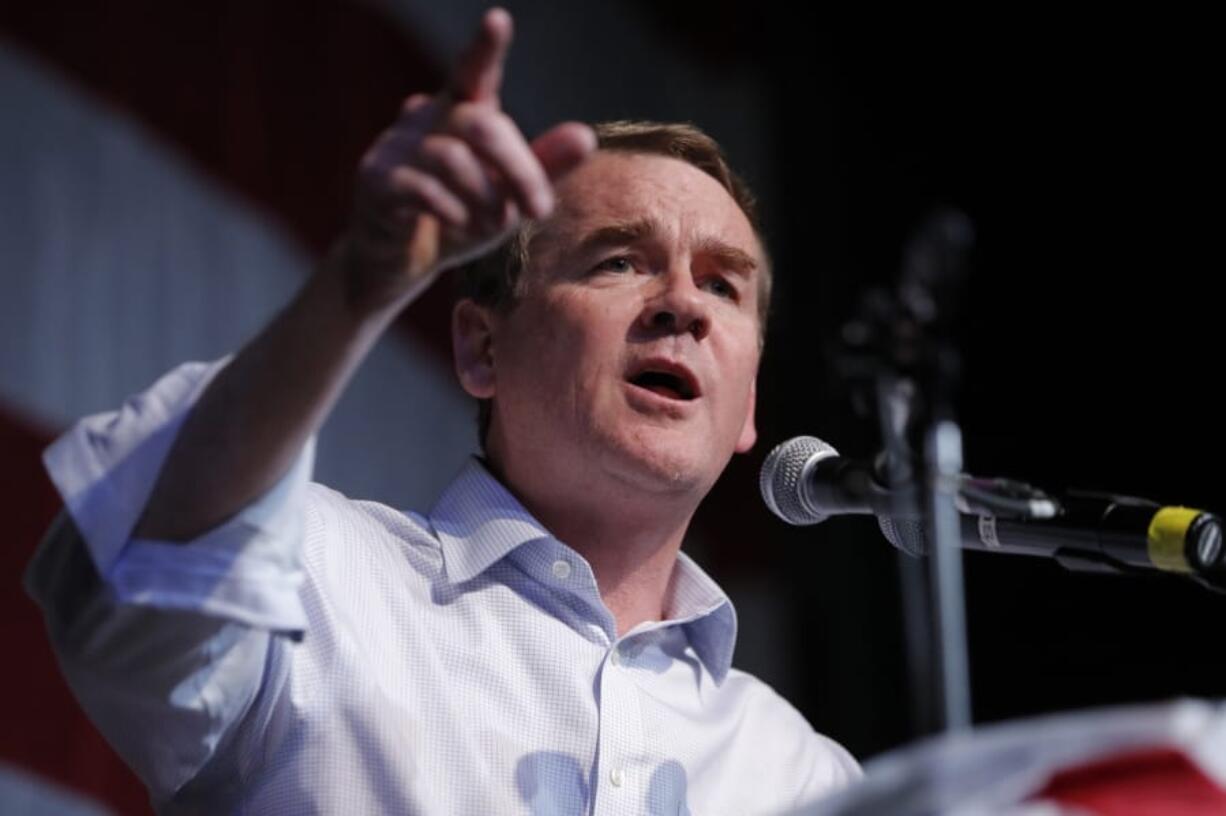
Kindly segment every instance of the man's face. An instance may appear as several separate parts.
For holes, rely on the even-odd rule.
[[[637,488],[706,493],[735,451],[746,452],[754,443],[753,402],[760,353],[758,299],[764,256],[748,219],[718,181],[677,158],[600,151],[559,183],[557,208],[533,239],[518,301],[508,313],[495,318],[491,349],[494,404],[489,447],[509,476],[519,467],[568,478],[594,489],[598,480],[610,477]]]

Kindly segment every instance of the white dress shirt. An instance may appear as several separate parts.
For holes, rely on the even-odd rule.
[[[841,746],[815,733],[799,713],[764,683],[730,667],[737,621],[730,600],[689,557],[680,555],[673,575],[666,621],[643,623],[619,638],[587,561],[547,531],[473,458],[426,516],[352,499],[310,481],[313,441],[275,488],[228,522],[184,545],[129,538],[180,423],[220,364],[181,366],[116,412],[86,418],[48,449],[44,459],[70,514],[46,538],[27,575],[27,586],[46,611],[49,630],[67,679],[93,720],[149,787],[154,804],[163,812],[375,814],[774,814],[802,805],[859,777],[858,764]]]

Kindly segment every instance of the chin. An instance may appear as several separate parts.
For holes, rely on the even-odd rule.
[[[646,433],[640,432],[620,441],[611,454],[612,465],[625,481],[636,487],[657,491],[689,493],[698,492],[705,495],[719,474],[706,456],[693,439],[660,429],[650,429]]]

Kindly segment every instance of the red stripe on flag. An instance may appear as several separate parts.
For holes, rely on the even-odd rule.
[[[42,468],[41,453],[54,437],[52,431],[0,404],[0,451],[4,451],[0,474],[0,495],[5,496],[5,547],[0,548],[0,638],[10,659],[17,661],[16,671],[6,671],[0,703],[0,758],[114,807],[120,813],[151,813],[145,789],[87,719],[62,678],[48,642],[39,608],[25,595],[20,581],[34,548],[61,505],[59,497]]]

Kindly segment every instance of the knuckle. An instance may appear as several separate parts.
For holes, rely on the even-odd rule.
[[[476,144],[487,146],[496,141],[503,132],[503,124],[500,118],[501,114],[487,109],[482,109],[465,118],[461,123],[461,131],[466,139]]]
[[[427,94],[413,94],[402,101],[400,108],[400,112],[402,116],[411,116],[417,113],[426,106],[430,99]]]
[[[430,137],[423,145],[423,151],[432,162],[451,168],[455,168],[463,162],[466,150],[459,141],[451,137],[440,135]]]
[[[441,207],[450,209],[452,198],[443,185],[431,176],[417,175],[413,183],[413,189],[417,197],[428,202],[435,208]]]
[[[430,176],[417,172],[411,168],[403,167],[395,170],[395,183],[397,188],[415,197],[436,195],[439,185]]]

